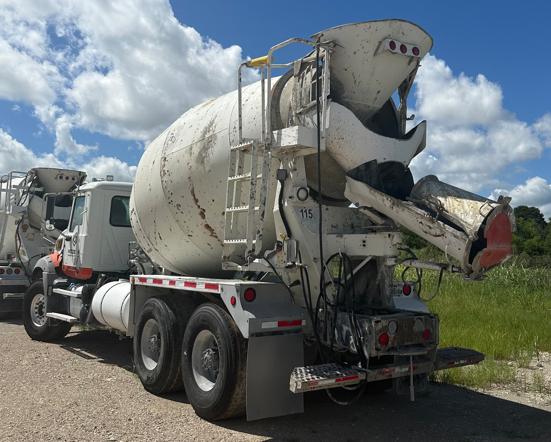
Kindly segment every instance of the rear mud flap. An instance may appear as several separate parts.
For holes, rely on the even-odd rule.
[[[247,376],[247,395],[246,399],[247,411],[247,420],[253,420],[304,412],[303,395],[299,394],[293,394],[289,389],[289,379],[294,368],[304,364],[303,333],[291,333],[279,335],[251,337],[248,341]]]

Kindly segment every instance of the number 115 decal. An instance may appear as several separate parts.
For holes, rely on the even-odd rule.
[[[314,212],[312,208],[301,208],[299,211],[301,219],[313,219],[314,217]]]

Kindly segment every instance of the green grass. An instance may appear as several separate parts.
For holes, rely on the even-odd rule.
[[[464,282],[459,275],[444,275],[439,294],[435,299],[427,304],[432,312],[437,313],[440,318],[440,347],[455,346],[471,348],[486,354],[486,360],[480,365],[436,372],[432,377],[433,380],[452,383],[471,387],[488,388],[493,384],[508,383],[514,380],[517,366],[524,367],[541,351],[551,352],[551,268],[524,268],[518,264],[512,263],[489,272],[487,281],[471,282]],[[430,297],[436,288],[438,276],[436,272],[424,271],[422,297]],[[402,275],[399,268],[396,275]]]

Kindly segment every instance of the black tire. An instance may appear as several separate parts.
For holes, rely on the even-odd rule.
[[[182,363],[183,379],[187,397],[199,417],[209,420],[219,420],[243,415],[246,411],[246,342],[230,315],[223,308],[211,303],[207,303],[200,306],[193,314],[187,326],[184,336],[182,354]],[[202,359],[210,349],[216,356],[208,361]],[[202,343],[208,342],[209,338],[212,344],[205,344],[208,348],[202,352]],[[196,375],[198,375],[202,386],[197,382]],[[203,363],[213,369],[208,371]],[[209,365],[213,360],[216,361],[213,366]]]
[[[193,310],[193,304],[190,299],[184,299],[184,295],[176,296],[151,298],[144,304],[136,325],[136,329],[133,341],[134,361],[136,372],[145,389],[154,394],[161,394],[176,391],[183,389],[180,364],[183,333],[185,326]],[[144,332],[150,333],[150,337],[144,336]],[[155,336],[157,340],[152,341]]]
[[[53,320],[45,318],[46,312],[42,301],[39,300],[38,296],[44,296],[43,284],[42,281],[37,281],[29,286],[24,295],[22,313],[22,318],[25,329],[28,335],[34,340],[47,342],[62,339],[70,332],[72,326],[70,323],[59,321],[57,325],[52,325]]]

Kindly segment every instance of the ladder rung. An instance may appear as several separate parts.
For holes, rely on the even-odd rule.
[[[249,173],[247,173],[245,174],[233,176],[228,177],[228,181],[245,181],[250,180],[251,174]]]
[[[248,173],[241,175],[231,176],[227,179],[230,181],[246,181],[250,180],[251,174],[252,173]],[[257,175],[257,179],[260,178],[262,178],[262,175]]]
[[[224,240],[224,243],[229,244],[247,244],[247,239],[228,239]],[[256,240],[252,240],[253,244],[256,243]]]
[[[226,213],[242,212],[246,212],[249,210],[249,206],[247,205],[248,206],[234,207],[230,207],[226,209]]]
[[[226,213],[247,212],[249,211],[249,207],[247,204],[246,206],[236,207],[231,207],[226,209]],[[254,211],[258,211],[260,207],[256,207],[255,206]]]
[[[231,146],[231,150],[249,150],[252,148],[253,144],[252,142],[249,142],[234,146]]]

